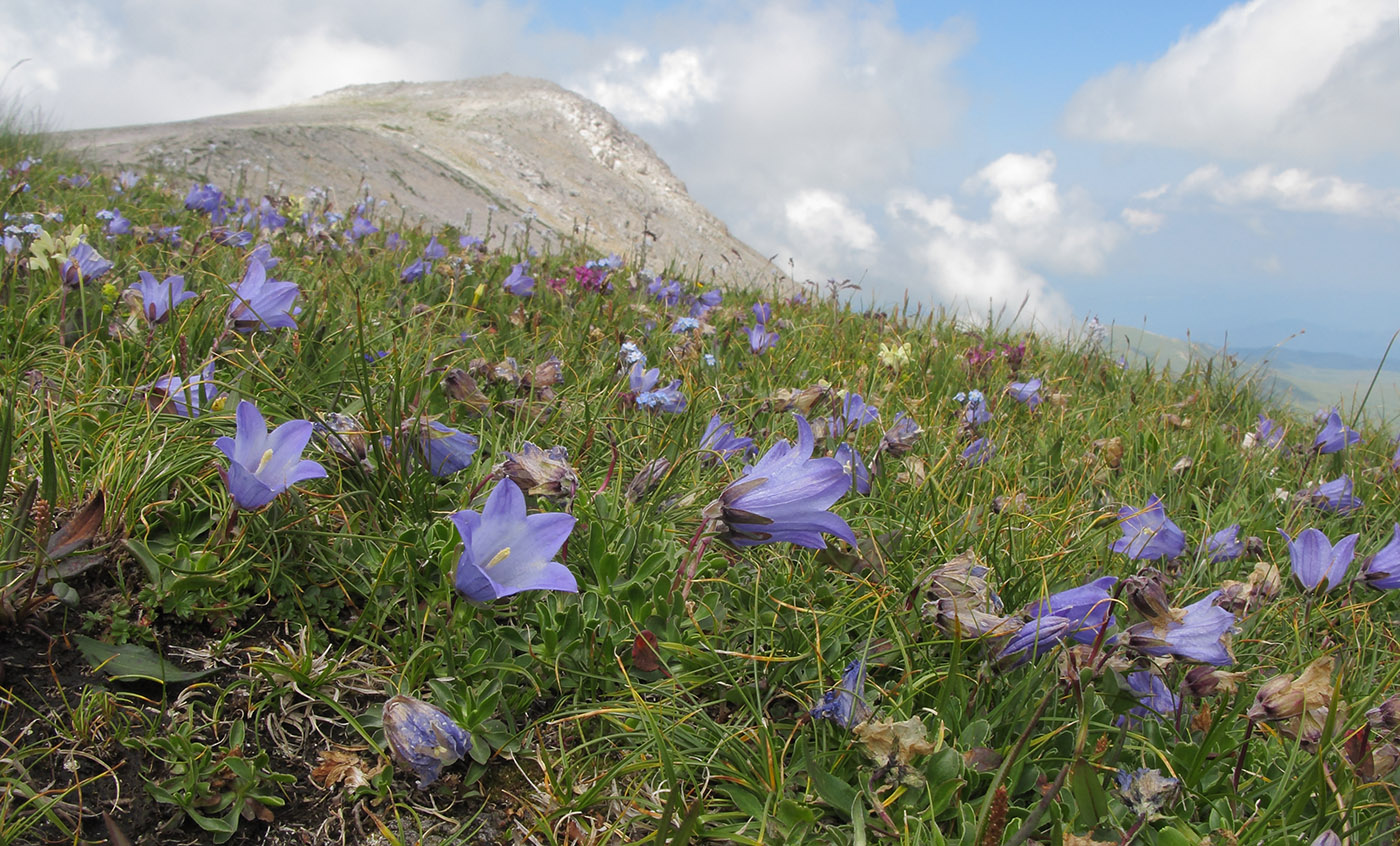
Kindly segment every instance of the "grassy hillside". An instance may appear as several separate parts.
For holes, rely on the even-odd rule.
[[[101,173],[14,132],[0,138],[6,180],[0,347],[0,843],[861,843],[1306,843],[1330,830],[1356,844],[1396,837],[1397,649],[1397,477],[1390,433],[1291,416],[1204,355],[1120,368],[1107,340],[1089,336],[1068,345],[991,326],[974,331],[908,313],[856,314],[824,291],[782,300],[572,248],[536,252],[528,222],[496,221],[490,230],[401,231],[370,196],[346,209],[313,197],[242,197],[178,174]],[[1317,532],[1340,543],[1320,560]]]

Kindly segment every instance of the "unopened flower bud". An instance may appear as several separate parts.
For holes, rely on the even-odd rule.
[[[670,461],[663,457],[654,460],[643,467],[626,487],[625,494],[628,500],[636,502],[656,487],[665,476],[671,465]]]
[[[1201,665],[1193,667],[1187,671],[1183,685],[1184,691],[1198,698],[1202,698],[1220,693],[1233,694],[1237,689],[1239,681],[1245,678],[1245,673],[1228,672],[1212,666]]]

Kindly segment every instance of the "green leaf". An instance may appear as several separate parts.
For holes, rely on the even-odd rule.
[[[165,660],[147,647],[130,643],[119,646],[114,646],[80,635],[75,635],[75,640],[90,664],[117,679],[132,678],[149,680],[161,683],[185,683],[205,677],[215,672],[216,668],[197,671],[183,670]]]
[[[1083,828],[1093,828],[1108,815],[1108,804],[1106,794],[1096,771],[1084,761],[1076,763],[1070,777],[1071,790],[1076,801],[1079,822]]]
[[[809,758],[806,764],[806,769],[817,795],[840,814],[843,819],[850,819],[858,796],[856,789],[838,777],[828,772],[817,762]]]

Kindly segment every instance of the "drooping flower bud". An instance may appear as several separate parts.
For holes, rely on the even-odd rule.
[[[418,789],[424,789],[437,779],[443,767],[452,764],[467,754],[471,747],[470,735],[439,707],[412,697],[397,695],[385,702],[382,720],[386,738],[395,761],[413,770],[419,777]]]

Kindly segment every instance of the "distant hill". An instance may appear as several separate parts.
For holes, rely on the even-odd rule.
[[[451,82],[361,85],[340,89],[294,106],[163,124],[76,131],[60,134],[71,147],[111,166],[157,165],[213,181],[225,190],[255,196],[266,193],[298,195],[313,187],[329,187],[340,210],[351,206],[368,190],[376,198],[390,201],[389,214],[435,224],[469,224],[473,234],[484,235],[488,219],[496,236],[523,237],[521,221],[531,214],[531,245],[547,238],[577,237],[605,252],[635,255],[645,249],[649,266],[659,271],[671,261],[702,276],[713,271],[726,281],[760,285],[787,280],[780,269],[730,234],[724,224],[689,196],[684,185],[650,147],[597,104],[547,81],[505,75]]]
[[[1248,374],[1282,403],[1307,414],[1332,406],[1353,410],[1360,404],[1375,377],[1375,385],[1366,401],[1365,413],[1368,418],[1380,422],[1400,417],[1400,343],[1377,376],[1380,354],[1373,358],[1339,353],[1322,353],[1284,347],[1229,349],[1240,374]],[[1130,363],[1151,364],[1178,372],[1191,361],[1220,356],[1223,350],[1210,345],[1176,339],[1133,328],[1113,327],[1111,337],[1114,352],[1127,356]]]

